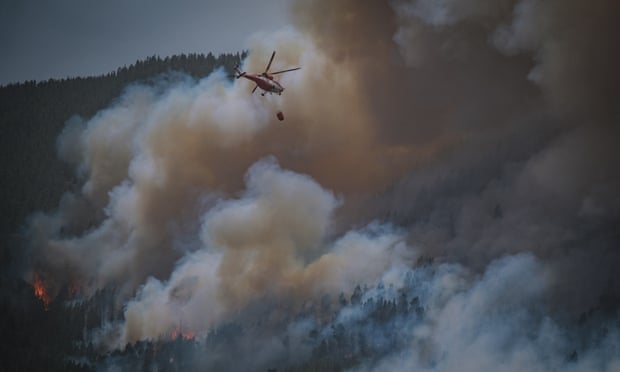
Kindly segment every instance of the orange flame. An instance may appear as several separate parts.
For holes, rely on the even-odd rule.
[[[172,330],[171,337],[174,340],[181,336],[184,340],[191,340],[195,339],[196,335],[196,333],[192,331],[188,330],[182,330],[180,324],[179,324]]]
[[[33,275],[33,279],[34,293],[37,298],[42,301],[46,310],[47,310],[52,299],[46,287],[44,282],[40,276],[40,275],[35,272]]]

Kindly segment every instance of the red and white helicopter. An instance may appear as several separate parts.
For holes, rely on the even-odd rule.
[[[300,69],[302,67],[298,67],[270,73],[269,70],[276,52],[274,50],[264,72],[260,74],[251,74],[240,70],[237,65],[234,69],[237,74],[233,76],[238,79],[242,77],[252,81],[256,84],[252,91],[253,94],[259,86],[263,91],[260,95],[265,96],[265,93],[274,93],[281,95],[285,88],[280,83],[273,79],[273,75],[279,74]]]

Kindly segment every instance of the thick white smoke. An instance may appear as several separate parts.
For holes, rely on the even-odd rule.
[[[578,348],[581,341],[551,318],[546,316],[549,310],[543,305],[551,281],[550,272],[530,254],[518,254],[493,261],[482,275],[477,276],[458,265],[440,265],[431,271],[421,268],[410,273],[409,286],[401,281],[395,285],[397,290],[403,289],[418,297],[427,315],[422,318],[408,318],[398,336],[406,340],[406,347],[380,361],[355,369],[361,371],[406,370],[453,371],[471,371],[490,370],[511,371],[534,370],[588,370],[617,371],[620,361],[617,355],[620,339],[619,329],[615,328],[589,340],[598,346],[570,360],[569,356]],[[369,337],[377,337],[381,333],[370,329]]]
[[[200,81],[162,81],[158,87],[133,86],[115,104],[87,120],[72,119],[58,140],[60,157],[75,166],[82,188],[64,196],[55,215],[35,215],[30,226],[33,267],[53,285],[78,282],[86,295],[111,284],[120,287],[124,317],[106,346],[121,348],[138,340],[166,338],[179,331],[205,337],[213,328],[232,320],[252,325],[238,349],[251,353],[261,349],[263,362],[231,361],[230,368],[260,368],[276,361],[291,365],[312,357],[309,345],[344,326],[359,330],[360,339],[375,338],[374,357],[354,367],[364,370],[481,370],[618,369],[618,310],[620,287],[615,274],[619,261],[620,178],[615,170],[618,132],[618,37],[610,15],[619,11],[616,1],[469,0],[366,2],[296,1],[292,14],[297,29],[251,36],[251,52],[243,67],[251,72],[261,72],[272,50],[277,50],[273,70],[301,65],[302,69],[282,76],[283,96],[251,96],[252,83],[240,79],[231,84],[220,71]],[[371,320],[375,298],[398,298],[397,292],[417,300],[403,307],[416,313],[388,324]],[[354,293],[357,285],[367,285],[363,299],[339,304],[324,299]],[[273,115],[283,109],[286,119],[280,124]],[[592,337],[603,324],[608,333]],[[575,326],[581,317],[588,327]]]
[[[386,234],[370,237],[362,232],[352,232],[332,243],[324,242],[337,200],[331,193],[323,189],[308,177],[282,170],[272,161],[262,161],[252,167],[247,176],[247,189],[241,199],[221,202],[207,213],[203,220],[202,235],[203,247],[183,259],[166,283],[151,278],[140,290],[136,299],[129,302],[125,313],[126,325],[121,345],[143,339],[154,339],[168,335],[178,326],[204,335],[218,322],[254,303],[268,298],[283,303],[290,303],[294,312],[308,300],[315,300],[324,295],[337,295],[342,292],[348,293],[360,282],[376,280],[387,269],[400,261],[403,254],[398,235]]]

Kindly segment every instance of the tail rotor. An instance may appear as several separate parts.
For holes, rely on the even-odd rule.
[[[247,73],[242,71],[239,68],[239,64],[236,64],[234,67],[235,74],[231,74],[227,76],[230,78],[234,78],[238,79],[242,77]]]

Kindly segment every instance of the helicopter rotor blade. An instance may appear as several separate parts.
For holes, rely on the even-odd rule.
[[[251,93],[253,94],[256,90],[258,88],[258,84],[257,86],[256,84]]]
[[[291,71],[293,71],[301,69],[301,67],[296,67],[298,68],[295,68],[284,70],[279,71],[270,73],[272,75],[280,74],[283,73]]]
[[[273,51],[273,52],[270,59],[268,64],[265,70],[265,73],[267,73],[270,67],[275,56],[276,51]]]

